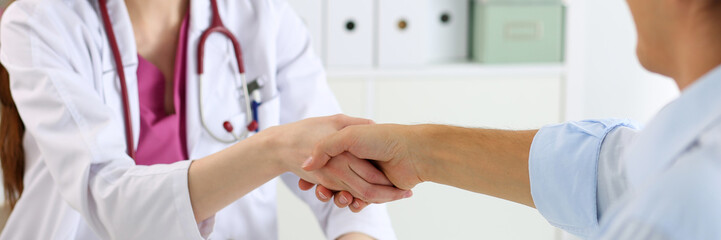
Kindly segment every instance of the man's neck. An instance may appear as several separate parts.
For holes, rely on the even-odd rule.
[[[674,77],[679,89],[683,90],[712,70],[721,65],[721,24],[721,14],[705,14],[698,15],[689,21],[688,27],[680,32],[675,39],[677,44],[674,62],[676,67]]]

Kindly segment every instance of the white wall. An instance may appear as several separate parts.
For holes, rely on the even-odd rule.
[[[584,63],[573,65],[584,69],[571,70],[582,72],[568,81],[582,81],[579,87],[568,90],[585,93],[568,99],[568,100],[582,102],[578,107],[569,109],[569,119],[601,118],[606,117],[629,118],[642,123],[646,122],[663,106],[678,95],[678,90],[670,79],[648,72],[638,62],[635,51],[636,41],[636,32],[630,12],[625,0],[570,0],[583,7],[579,9],[578,16],[583,23],[576,36],[572,36],[572,40],[582,41],[581,47],[569,49],[575,57],[580,55],[580,59],[573,59]]]

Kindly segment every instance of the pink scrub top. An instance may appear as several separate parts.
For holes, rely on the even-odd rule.
[[[181,26],[176,54],[174,72],[173,97],[175,113],[170,115],[166,113],[164,106],[165,86],[165,77],[158,68],[138,54],[139,62],[137,72],[139,92],[140,116],[140,130],[135,162],[139,165],[167,164],[188,159],[186,135],[185,106],[187,55],[187,42],[189,14],[186,14]]]

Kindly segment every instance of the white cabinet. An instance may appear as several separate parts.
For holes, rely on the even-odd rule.
[[[559,122],[561,115],[561,86],[559,77],[495,78],[475,78],[471,77],[446,79],[445,78],[429,78],[381,79],[376,83],[375,119],[380,122],[405,123],[409,124],[420,123],[431,123],[448,124],[471,127],[484,127],[510,129],[521,129],[538,128],[546,124]]]

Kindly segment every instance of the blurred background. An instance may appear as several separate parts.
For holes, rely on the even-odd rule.
[[[635,56],[636,34],[630,13],[624,0],[293,0],[287,0],[306,24],[312,35],[316,52],[323,60],[327,68],[329,83],[347,114],[374,119],[381,123],[435,123],[484,128],[527,129],[570,120],[611,117],[632,119],[643,124],[678,93],[672,80],[644,71]],[[432,183],[418,185],[412,198],[388,204],[390,214],[399,239],[531,239],[550,240],[571,238],[548,224],[535,209],[490,197]],[[323,235],[308,208],[280,183],[279,206],[281,239],[322,239]]]

